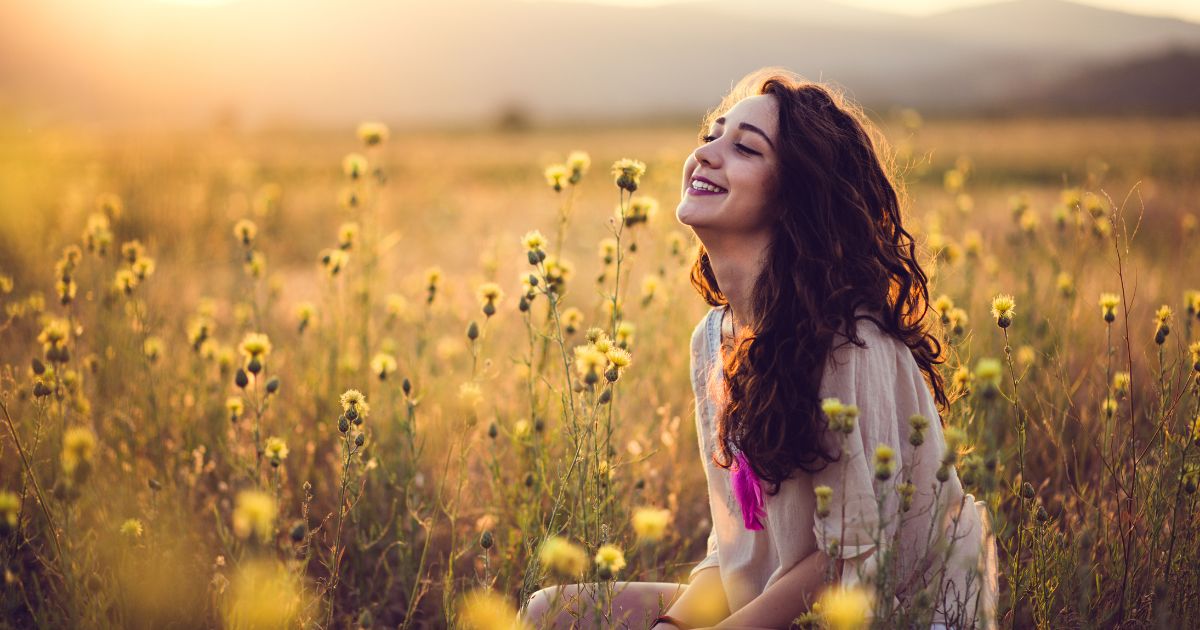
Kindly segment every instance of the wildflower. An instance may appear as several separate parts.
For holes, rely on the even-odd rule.
[[[496,304],[503,298],[504,293],[501,287],[495,283],[490,282],[479,286],[477,292],[479,299],[482,303],[482,308],[485,316],[489,318],[495,314],[496,310]]]
[[[897,486],[897,491],[901,499],[901,509],[904,513],[910,510],[915,492],[915,485],[910,481],[905,481]]]
[[[1183,295],[1184,308],[1188,317],[1189,318],[1200,313],[1200,291],[1190,290],[1186,290]],[[2,292],[2,286],[0,286],[0,292]]]
[[[58,294],[61,304],[66,305],[71,303],[75,298],[77,290],[77,285],[73,279],[59,280],[56,283],[56,293]]]
[[[271,344],[266,334],[250,332],[244,336],[239,348],[247,361],[246,367],[252,373],[257,374],[262,369],[262,362],[271,351]]]
[[[320,259],[323,267],[330,277],[336,276],[349,262],[349,255],[345,250],[339,249],[327,249],[322,251]]]
[[[58,318],[50,318],[44,325],[42,330],[37,339],[43,346],[44,351],[48,354],[53,350],[60,349],[64,347],[70,335],[70,324],[66,319]]]
[[[631,227],[641,224],[648,223],[657,213],[659,205],[656,199],[645,197],[640,197],[629,202],[627,210],[618,205],[616,209],[616,217],[624,222],[625,227]]]
[[[1002,376],[1002,365],[999,360],[992,358],[981,358],[976,364],[974,376],[975,380],[983,383],[983,392],[986,394],[994,394],[999,388]]]
[[[462,599],[459,607],[458,624],[466,630],[532,630],[531,626],[519,616],[515,608],[503,597],[489,590],[478,590],[467,595]]]
[[[284,628],[297,626],[303,603],[301,577],[281,564],[270,560],[254,560],[240,564],[232,580],[231,587],[223,608],[224,626],[230,628]]]
[[[139,240],[135,239],[122,244],[120,250],[122,258],[129,264],[133,264],[136,260],[144,255],[144,247]]]
[[[296,315],[298,322],[298,331],[302,333],[309,327],[312,320],[316,314],[316,307],[310,302],[301,302],[296,307]]]
[[[267,439],[264,448],[264,453],[268,458],[272,466],[279,466],[283,460],[287,458],[289,451],[285,441],[278,437],[272,436]]]
[[[1069,273],[1064,271],[1059,273],[1056,279],[1057,288],[1060,294],[1065,298],[1071,298],[1075,293],[1075,285],[1073,277]]]
[[[1036,351],[1031,345],[1023,345],[1018,348],[1016,355],[1016,364],[1023,367],[1027,367],[1031,365],[1035,362],[1037,357]]]
[[[1011,324],[1013,316],[1015,313],[1015,303],[1011,295],[1005,294],[999,294],[992,300],[991,312],[996,321],[998,326],[1003,329],[1007,328]]]
[[[573,185],[578,183],[588,170],[591,164],[591,159],[588,153],[578,150],[570,152],[566,160],[566,166],[571,170],[571,175],[569,183]]]
[[[635,192],[639,186],[640,180],[645,171],[645,163],[632,159],[624,158],[614,163],[612,167],[612,173],[615,179],[615,184],[621,189],[631,192]]]
[[[604,369],[608,356],[593,345],[584,345],[575,347],[575,365],[580,377],[587,385],[592,385],[598,382],[600,373]]]
[[[1190,427],[1190,437],[1195,444],[1200,445],[1200,415],[1196,415],[1198,416],[1192,420]]]
[[[547,244],[546,239],[539,230],[533,230],[526,233],[522,238],[522,244],[528,252],[533,253],[543,251]]]
[[[894,462],[895,452],[889,445],[881,444],[877,446],[874,454],[875,470],[875,475],[878,480],[883,481],[890,479],[894,471]]]
[[[1189,352],[1191,355],[1191,359],[1193,363],[1193,370],[1200,373],[1200,341],[1189,344]]]
[[[367,172],[368,166],[366,158],[362,155],[358,153],[350,153],[344,157],[342,164],[345,175],[352,179],[357,179]]]
[[[366,146],[373,146],[381,144],[388,139],[389,135],[388,127],[384,124],[379,122],[362,122],[357,128],[357,135]]]
[[[1095,236],[1099,238],[1106,238],[1111,233],[1112,227],[1111,221],[1106,217],[1101,217],[1092,222],[1092,231]]]
[[[632,322],[626,321],[622,321],[617,324],[615,332],[616,340],[617,344],[622,348],[626,348],[631,345],[636,328]]]
[[[243,266],[243,270],[246,275],[251,278],[258,279],[264,275],[266,270],[266,259],[265,255],[257,251],[249,253]]]
[[[397,370],[397,361],[393,355],[381,352],[374,355],[370,362],[370,366],[373,374],[377,375],[381,381],[386,380],[386,378]]]
[[[233,396],[226,399],[226,409],[230,416],[230,420],[235,422],[244,414],[244,402],[241,397]]]
[[[953,301],[948,295],[942,294],[937,297],[932,306],[934,311],[939,315],[943,324],[949,323],[949,313],[954,307]]]
[[[553,256],[544,257],[544,275],[552,290],[556,293],[562,294],[566,282],[570,279],[573,274],[574,268],[572,264],[566,261]]]
[[[242,219],[237,222],[234,227],[233,232],[235,236],[243,246],[248,247],[252,245],[257,233],[257,227],[255,223],[247,219]]]
[[[1161,345],[1165,342],[1165,338],[1170,333],[1169,322],[1173,316],[1172,308],[1167,305],[1163,305],[1155,313],[1156,330],[1155,335],[1155,343]]]
[[[1102,310],[1102,315],[1105,322],[1111,323],[1115,320],[1117,307],[1120,303],[1120,297],[1112,293],[1101,293],[1099,300],[1099,304]]]
[[[156,362],[162,353],[163,344],[162,339],[156,336],[152,336],[145,339],[143,343],[143,352],[147,359],[152,363]]]
[[[645,306],[649,304],[657,293],[661,285],[659,277],[655,275],[648,275],[643,278],[641,289],[642,305]]]
[[[515,421],[513,428],[513,436],[518,440],[523,440],[531,435],[532,425],[529,420],[523,418]]]
[[[909,424],[911,429],[909,441],[913,446],[920,446],[924,441],[924,436],[923,432],[929,425],[929,420],[920,414],[914,414],[909,419]]]
[[[570,174],[568,167],[561,164],[555,164],[545,168],[544,172],[544,176],[548,185],[556,191],[560,193]]]
[[[632,525],[639,539],[649,542],[654,542],[660,540],[664,537],[666,529],[671,519],[671,514],[670,510],[645,507],[638,507],[634,512],[632,519]]]
[[[1088,192],[1082,197],[1082,203],[1083,209],[1087,211],[1093,218],[1098,220],[1104,217],[1106,213],[1105,205],[1101,198],[1093,193]]]
[[[1035,233],[1040,222],[1039,218],[1036,212],[1031,209],[1027,209],[1021,214],[1019,222],[1020,229],[1027,235],[1031,235]]]
[[[821,615],[831,630],[859,630],[869,626],[873,602],[871,594],[863,588],[855,587],[846,588],[840,587],[826,588],[819,600]]]
[[[427,304],[432,304],[442,276],[442,270],[438,267],[434,266],[427,269],[425,273],[427,293]]]
[[[582,576],[587,567],[588,558],[583,548],[559,536],[551,536],[544,541],[539,551],[539,558],[542,563],[560,576],[574,578]]]
[[[598,550],[594,560],[597,567],[607,574],[608,579],[612,578],[622,569],[626,566],[626,561],[623,553],[621,549],[611,544],[602,545]]]
[[[1101,405],[1101,410],[1105,417],[1112,418],[1117,410],[1118,402],[1112,397],[1110,396],[1105,398]]]
[[[816,500],[816,514],[818,518],[824,518],[830,515],[830,503],[833,491],[828,485],[821,485],[814,488]]]
[[[139,538],[143,535],[144,531],[143,523],[139,519],[131,518],[123,522],[119,529],[121,535],[131,540]]]
[[[261,491],[253,490],[247,490],[239,493],[236,498],[232,521],[234,531],[238,537],[245,539],[254,534],[265,543],[272,536],[278,509],[275,500],[271,495]]]
[[[618,244],[615,238],[605,238],[600,241],[598,245],[598,252],[602,261],[605,266],[610,265],[614,262],[618,252]]]
[[[1131,381],[1130,373],[1121,371],[1113,374],[1112,381],[1112,385],[1115,396],[1119,399],[1124,398],[1128,393]]]
[[[569,335],[573,334],[578,331],[583,324],[583,314],[578,308],[570,307],[563,311],[561,315],[561,320],[564,327],[564,331]]]
[[[948,314],[948,324],[952,333],[957,336],[963,335],[968,324],[969,320],[967,313],[964,309],[956,307],[950,310]]]
[[[118,269],[115,275],[114,284],[114,288],[118,291],[127,295],[131,295],[133,291],[138,285],[138,281],[136,275],[129,269]]]
[[[365,396],[359,391],[355,389],[349,389],[340,396],[340,402],[343,408],[345,414],[349,420],[354,421],[358,424],[357,419],[364,420],[369,416],[370,409]]]
[[[338,230],[338,242],[340,250],[350,250],[353,246],[358,237],[359,231],[359,225],[355,222],[346,222],[341,225]]]
[[[61,464],[64,472],[69,476],[74,476],[78,478],[85,476],[90,466],[96,442],[96,436],[89,428],[78,426],[66,429],[63,438],[63,449],[61,455]]]
[[[0,533],[12,530],[16,528],[18,524],[18,518],[20,510],[20,499],[15,493],[8,491],[0,491]]]

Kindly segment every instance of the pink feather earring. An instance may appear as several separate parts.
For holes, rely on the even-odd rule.
[[[762,530],[764,526],[762,520],[765,514],[763,493],[760,480],[753,470],[744,454],[738,450],[735,459],[735,463],[732,469],[732,487],[734,495],[741,509],[745,527],[752,531]]]

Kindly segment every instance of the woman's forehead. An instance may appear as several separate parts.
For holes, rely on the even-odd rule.
[[[736,127],[739,123],[749,123],[766,132],[771,138],[775,137],[777,129],[777,104],[774,96],[767,94],[746,97],[736,103],[720,117],[713,123]]]

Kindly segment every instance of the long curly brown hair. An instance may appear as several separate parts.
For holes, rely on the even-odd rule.
[[[821,411],[818,391],[827,358],[837,334],[863,348],[865,342],[854,333],[857,319],[867,319],[906,344],[920,367],[941,411],[948,405],[943,379],[934,366],[944,362],[941,343],[930,329],[928,279],[918,261],[913,237],[902,226],[900,196],[884,168],[888,153],[883,138],[858,107],[832,89],[777,68],[766,68],[744,77],[702,123],[701,137],[715,120],[746,96],[771,94],[778,104],[778,184],[775,201],[777,218],[764,263],[751,295],[756,320],[752,330],[740,330],[733,350],[723,361],[726,404],[718,420],[719,452],[713,455],[717,466],[731,467],[734,447],[743,452],[772,495],[797,468],[813,473],[838,457],[823,451],[819,437],[828,424]],[[716,307],[726,304],[705,249],[701,246],[691,271],[691,283],[709,305]]]

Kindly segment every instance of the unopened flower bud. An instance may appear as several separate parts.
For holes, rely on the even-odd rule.
[[[365,434],[360,432],[354,437],[354,442],[357,447],[362,447],[365,442]]]
[[[39,376],[44,374],[46,369],[44,364],[41,360],[36,357],[34,357],[31,362],[34,374]]]
[[[480,545],[484,550],[489,549],[493,546],[494,542],[494,538],[492,533],[490,530],[486,530],[481,534],[480,541]]]
[[[249,383],[249,379],[247,374],[245,370],[239,367],[235,375],[235,383],[239,388],[243,389],[247,387]]]
[[[468,326],[466,334],[469,340],[473,341],[477,340],[480,334],[478,325],[475,321],[471,321]]]
[[[345,433],[349,431],[350,424],[348,419],[344,415],[339,418],[338,428],[341,433]]]
[[[262,363],[257,357],[253,357],[247,364],[246,369],[251,373],[256,375],[262,371]]]
[[[273,377],[269,379],[266,385],[266,392],[269,394],[276,394],[280,386],[280,379],[277,377]]]
[[[1021,495],[1023,499],[1029,500],[1033,499],[1036,494],[1032,485],[1028,482],[1023,482],[1021,489]]]

